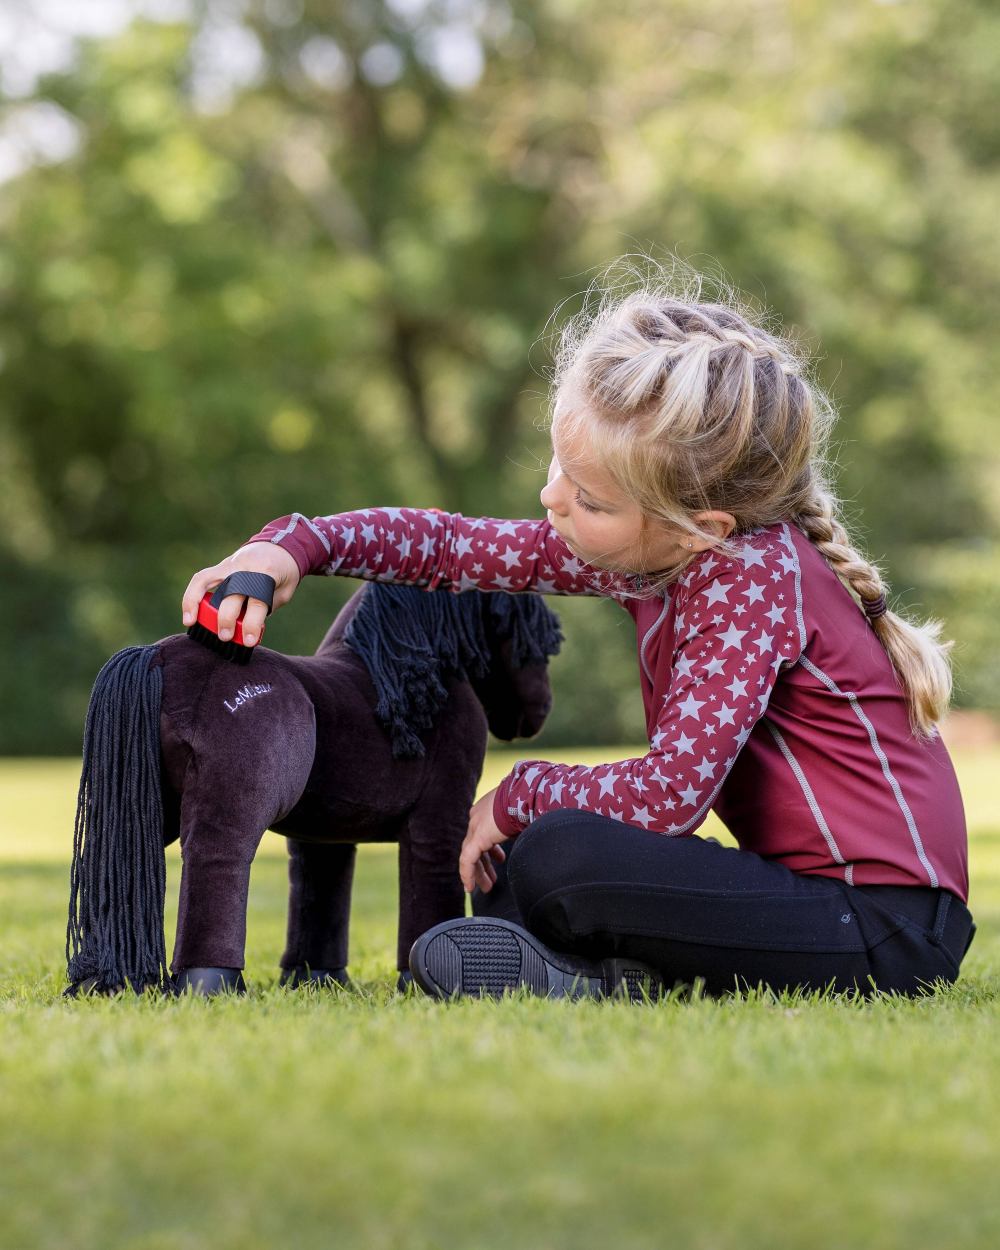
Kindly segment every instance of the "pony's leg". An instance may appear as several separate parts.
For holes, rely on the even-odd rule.
[[[409,951],[418,937],[439,922],[464,916],[466,895],[459,875],[459,857],[485,756],[487,741],[486,717],[469,683],[453,683],[450,698],[428,749],[430,774],[418,801],[410,811],[399,833],[399,909],[397,951],[400,989],[410,980]]]
[[[410,815],[400,835],[398,851],[399,875],[399,912],[397,954],[397,967],[402,975],[401,984],[409,979],[409,952],[417,937],[438,923],[465,915],[465,893],[459,874],[459,855],[468,827],[468,805],[457,809],[450,797],[447,803],[421,803]]]
[[[234,666],[219,661],[208,674],[190,731],[190,756],[178,786],[181,795],[179,821],[182,867],[176,939],[171,969],[175,977],[187,970],[242,970],[245,961],[246,911],[251,865],[264,832],[290,812],[305,790],[315,753],[315,715],[313,703],[282,656],[265,652],[254,659],[253,681],[268,698],[255,698],[232,712]]]
[[[261,813],[238,808],[233,813],[234,819],[208,819],[198,795],[182,797],[180,831],[182,869],[176,934],[171,970],[175,976],[185,969],[243,969],[245,961],[246,913],[251,864],[267,825]],[[225,811],[225,796],[217,796],[222,800],[211,804],[215,812]]]
[[[357,847],[352,843],[314,843],[288,838],[289,862],[289,895],[286,948],[281,960],[284,982],[290,981],[294,984],[306,979],[346,981],[350,904]]]

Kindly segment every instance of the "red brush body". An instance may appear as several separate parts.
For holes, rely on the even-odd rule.
[[[200,601],[197,618],[197,622],[208,630],[218,639],[218,608],[211,606],[211,593],[207,593]],[[230,642],[246,647],[243,637],[243,620],[246,611],[247,603],[245,603],[235,623],[233,637]],[[265,626],[262,621],[258,641],[263,637]],[[247,649],[252,650],[256,643],[250,645]]]
[[[235,623],[232,639],[224,641],[219,636],[219,608],[226,593],[246,593],[258,596],[266,603],[269,614],[271,610],[274,582],[268,575],[240,572],[232,575],[213,591],[205,593],[199,604],[197,618],[187,631],[189,636],[234,663],[247,664],[252,657],[254,649],[261,642],[265,627],[262,621],[256,643],[249,645],[245,643],[243,635],[243,620],[250,598],[245,600]]]

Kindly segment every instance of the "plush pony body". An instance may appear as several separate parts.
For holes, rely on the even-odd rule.
[[[295,978],[307,970],[339,973],[347,967],[351,886],[358,842],[399,843],[399,914],[397,965],[403,971],[414,939],[435,924],[465,912],[457,859],[482,770],[489,730],[505,740],[537,734],[552,704],[546,663],[562,639],[557,620],[538,595],[472,591],[455,593],[367,582],[344,606],[314,656],[288,656],[260,645],[247,666],[236,666],[182,633],[117,653],[98,676],[88,711],[67,944],[70,984],[104,991],[169,983],[162,952],[163,846],[180,838],[182,862],[177,928],[170,970],[176,977],[189,969],[241,969],[244,964],[247,897],[252,859],[267,828],[286,836],[290,853],[288,931],[281,967]]]

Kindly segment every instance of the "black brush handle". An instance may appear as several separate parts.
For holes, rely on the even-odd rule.
[[[249,596],[264,602],[267,606],[267,615],[271,614],[273,606],[273,595],[276,584],[275,579],[265,573],[238,570],[225,578],[215,590],[210,600],[210,606],[218,609],[223,599],[229,594],[239,594]]]

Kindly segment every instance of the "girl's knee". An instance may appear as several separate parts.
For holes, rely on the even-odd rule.
[[[586,862],[588,841],[582,828],[581,816],[586,817],[593,814],[556,810],[539,816],[514,839],[508,851],[507,864],[508,880],[521,913],[527,916],[538,900],[572,880],[576,881],[587,876]]]

